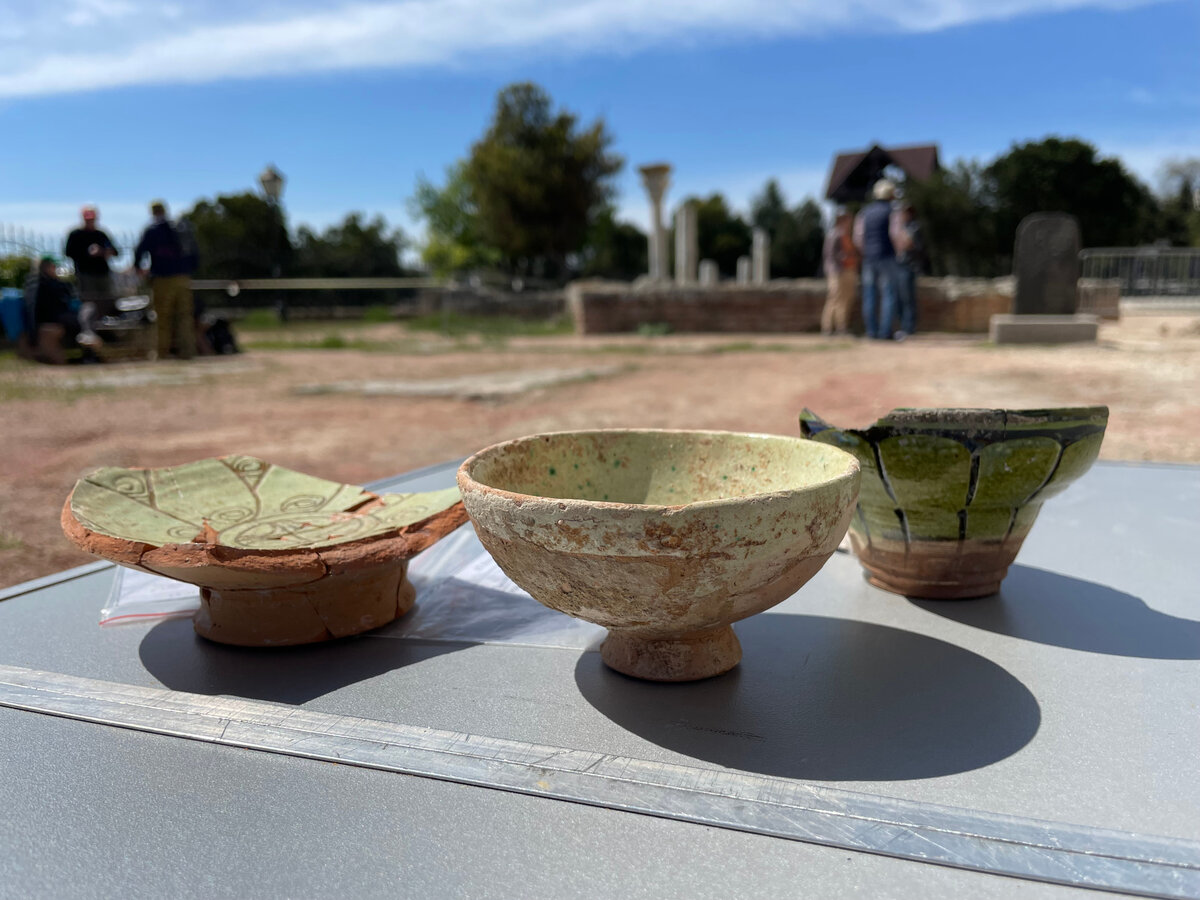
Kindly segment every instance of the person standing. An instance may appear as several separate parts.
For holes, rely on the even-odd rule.
[[[196,340],[193,297],[190,285],[191,275],[197,264],[195,245],[187,224],[169,221],[164,201],[156,200],[149,207],[154,220],[145,230],[134,252],[134,269],[140,273],[146,272],[142,264],[146,256],[150,257],[149,271],[152,302],[156,313],[158,359],[165,359],[173,349],[180,359],[192,359],[196,353]]]
[[[900,329],[895,335],[898,340],[915,333],[917,308],[916,279],[924,270],[926,263],[926,253],[923,235],[912,204],[905,203],[899,208],[897,233],[899,277],[898,290]]]
[[[99,342],[93,330],[95,318],[111,315],[115,312],[115,294],[109,260],[118,255],[118,249],[107,233],[97,227],[98,211],[93,205],[82,206],[81,214],[83,225],[69,232],[64,249],[64,256],[72,260],[75,269],[77,293],[80,301],[80,320],[86,336],[93,341]]]
[[[80,301],[96,303],[105,315],[109,312],[103,308],[113,300],[113,288],[109,260],[118,255],[118,249],[107,233],[97,227],[98,210],[91,205],[81,208],[82,226],[71,231],[66,240],[64,255],[74,263],[77,287]]]
[[[821,333],[827,335],[848,333],[851,308],[857,294],[859,282],[858,269],[860,258],[851,234],[853,218],[848,210],[841,209],[838,213],[834,223],[826,235],[823,252],[824,267],[828,288],[827,300],[822,314]]]
[[[897,285],[899,274],[895,248],[892,240],[893,220],[892,202],[895,196],[895,186],[890,180],[880,179],[873,187],[874,201],[860,211],[854,222],[854,242],[862,255],[862,311],[867,338],[885,340],[892,338],[897,296]]]

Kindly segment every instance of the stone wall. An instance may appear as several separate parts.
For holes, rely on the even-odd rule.
[[[619,282],[574,282],[567,288],[567,303],[578,334],[633,332],[643,325],[668,327],[673,332],[693,333],[700,332],[819,332],[821,314],[826,296],[826,282],[821,279],[775,280],[762,285],[728,284],[711,287],[638,284]],[[1012,312],[1013,279],[919,278],[918,283],[918,330],[987,334],[991,314]],[[856,308],[853,328],[861,330],[860,311]]]
[[[1120,279],[1102,279],[1082,278],[1077,281],[1077,312],[1095,315],[1103,319],[1116,320],[1120,319],[1120,295],[1122,283]]]

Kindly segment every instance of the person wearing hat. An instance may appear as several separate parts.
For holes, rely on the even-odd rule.
[[[892,206],[896,191],[894,183],[887,179],[880,179],[873,187],[874,201],[860,211],[854,223],[854,242],[862,254],[862,269],[861,278],[863,319],[868,338],[884,340],[892,338],[900,274],[892,234],[896,224]],[[897,332],[895,336],[903,340],[904,332]]]
[[[173,349],[180,359],[192,359],[196,353],[196,340],[191,275],[196,267],[195,243],[186,224],[173,222],[167,218],[166,203],[156,199],[149,207],[154,220],[145,230],[134,252],[134,270],[141,274],[146,271],[142,264],[146,256],[150,258],[149,273],[153,306],[156,314],[158,359],[165,359]]]
[[[101,315],[110,315],[115,298],[109,260],[118,255],[118,249],[107,233],[97,227],[98,213],[96,207],[88,205],[81,209],[82,226],[71,231],[67,238],[63,255],[73,261],[77,287],[81,303],[95,305],[91,307]]]

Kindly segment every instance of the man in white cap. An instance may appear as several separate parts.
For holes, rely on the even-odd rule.
[[[854,223],[854,242],[862,254],[861,282],[863,319],[868,338],[884,340],[896,337],[903,340],[904,332],[893,333],[900,273],[892,233],[894,227],[892,203],[896,192],[894,183],[887,179],[880,179],[873,187],[874,201],[860,211]]]

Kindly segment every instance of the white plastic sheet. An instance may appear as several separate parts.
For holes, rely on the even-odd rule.
[[[466,524],[417,557],[410,563],[409,576],[417,590],[417,606],[400,620],[372,632],[373,636],[401,639],[512,644],[570,649],[596,648],[606,632],[602,627],[571,618],[542,606],[515,584],[499,568],[483,548],[470,525]],[[192,585],[130,569],[119,568],[109,600],[101,611],[100,625],[112,625],[194,614],[199,605],[199,590]]]

